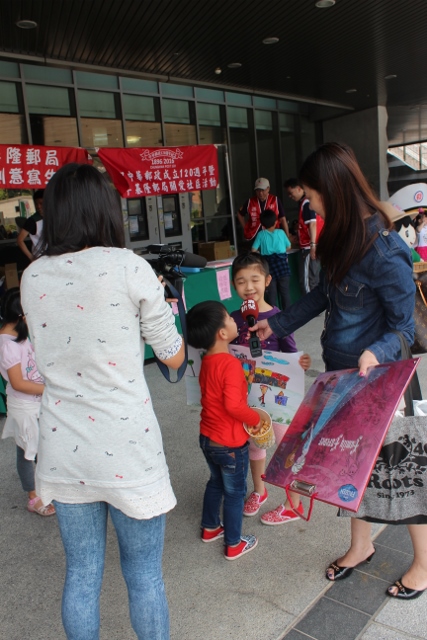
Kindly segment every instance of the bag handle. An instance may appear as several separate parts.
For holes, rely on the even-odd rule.
[[[421,297],[423,301],[425,306],[427,307],[427,301],[424,294],[422,290],[422,285],[423,283],[419,280],[418,279],[414,281],[417,287]]]
[[[169,368],[165,363],[160,361],[154,353],[154,358],[161,372],[167,381],[171,383],[176,383],[181,380],[186,370],[188,362],[188,356],[187,335],[184,303],[181,296],[175,287],[165,278],[163,278],[166,286],[165,288],[169,291],[172,297],[178,300],[177,304],[178,308],[179,316],[184,344],[185,356],[183,362],[177,371],[177,376],[176,380],[171,380]]]
[[[414,409],[413,400],[422,400],[422,393],[417,372],[415,371],[407,388],[404,395],[405,403],[405,417],[414,416]],[[390,332],[395,334],[399,337],[401,346],[401,359],[412,359],[412,355],[407,340],[400,331],[393,330]]]

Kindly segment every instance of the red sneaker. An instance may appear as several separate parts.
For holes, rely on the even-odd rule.
[[[248,517],[255,516],[259,511],[261,505],[267,501],[268,495],[267,489],[266,488],[263,496],[256,492],[252,492],[249,497],[245,502],[243,511],[243,515]]]
[[[283,504],[281,504],[275,509],[271,511],[264,513],[261,517],[261,522],[266,525],[278,525],[283,524],[301,519],[293,510],[286,510]],[[300,514],[304,514],[304,508],[301,502],[297,508],[297,512]]]
[[[241,536],[241,541],[238,545],[234,546],[230,546],[226,545],[224,553],[225,559],[230,560],[234,560],[251,551],[257,546],[258,540],[255,536],[251,535],[247,535],[245,536]]]
[[[208,543],[218,539],[224,536],[224,528],[222,524],[220,524],[216,529],[212,530],[204,528],[202,528],[201,535],[201,540],[204,542]]]

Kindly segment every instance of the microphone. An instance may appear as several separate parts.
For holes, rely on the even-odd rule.
[[[259,311],[258,306],[256,301],[252,299],[248,299],[242,302],[241,309],[241,314],[243,318],[247,323],[249,327],[253,327],[256,323],[258,316]],[[251,355],[253,358],[262,357],[262,352],[261,343],[258,336],[253,332],[251,332],[249,340],[249,346]]]
[[[208,260],[204,257],[178,249],[171,249],[168,245],[160,244],[153,244],[146,247],[149,253],[158,254],[160,258],[164,259],[176,266],[180,266],[198,268],[204,268]]]

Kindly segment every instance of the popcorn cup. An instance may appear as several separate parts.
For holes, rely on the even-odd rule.
[[[257,447],[262,449],[266,449],[275,444],[275,437],[271,417],[268,412],[260,408],[256,407],[250,407],[259,414],[260,418],[268,425],[264,430],[263,426],[258,434],[251,434],[251,428],[244,424],[244,428],[250,436],[252,441]]]

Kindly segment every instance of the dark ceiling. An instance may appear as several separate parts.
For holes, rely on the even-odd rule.
[[[424,62],[427,58],[427,0],[336,0],[335,6],[327,9],[317,9],[314,0],[128,0],[0,0],[0,56],[20,55],[50,64],[65,63],[162,76],[163,81],[205,83],[234,87],[258,92],[282,94],[359,110],[379,104],[390,108],[389,138],[395,143],[402,141],[406,131],[411,131],[412,140],[427,136],[427,106],[427,75],[424,71]],[[20,18],[34,20],[38,26],[32,30],[22,30],[15,25]],[[278,44],[266,45],[261,42],[266,37],[279,37]],[[229,63],[241,63],[239,68],[228,68]],[[220,68],[223,73],[216,75],[215,68]]]

